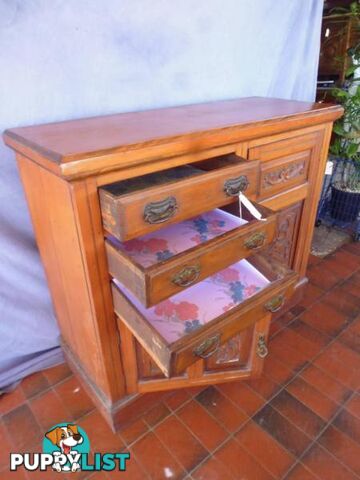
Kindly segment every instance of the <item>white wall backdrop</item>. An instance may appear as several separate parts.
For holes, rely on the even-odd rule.
[[[319,49],[320,26],[323,0],[50,0],[0,0],[0,131],[10,127],[103,114],[256,95],[307,100],[314,99]],[[13,153],[0,143],[0,388],[41,367],[61,360],[58,346],[58,332],[15,164]]]

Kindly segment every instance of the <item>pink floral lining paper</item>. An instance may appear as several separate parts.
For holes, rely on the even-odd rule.
[[[148,234],[126,242],[115,241],[117,248],[125,252],[138,264],[144,267],[149,267],[182,252],[247,223],[247,221],[219,209],[215,209],[193,218]]]
[[[147,320],[162,336],[168,343],[172,343],[218,317],[240,304],[266,287],[271,282],[246,260],[242,260],[193,286],[150,308],[146,309],[123,284],[114,279],[116,284],[138,310]]]

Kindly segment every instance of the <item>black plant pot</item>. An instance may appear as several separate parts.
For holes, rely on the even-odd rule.
[[[353,222],[357,219],[360,209],[360,192],[349,192],[341,190],[332,185],[331,201],[330,205],[331,215],[334,219],[345,222]]]

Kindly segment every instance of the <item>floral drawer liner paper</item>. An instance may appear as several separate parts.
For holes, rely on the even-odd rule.
[[[231,214],[218,209],[216,209],[193,218],[148,234],[126,242],[115,241],[117,248],[123,251],[137,263],[144,267],[149,267],[182,252],[247,223],[247,221]]]
[[[137,309],[168,343],[172,343],[189,333],[199,328],[240,304],[267,286],[271,282],[246,260],[242,260],[195,285],[152,307],[147,309],[119,282],[115,280],[120,289],[128,298]]]

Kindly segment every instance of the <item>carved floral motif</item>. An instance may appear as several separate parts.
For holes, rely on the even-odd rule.
[[[291,262],[293,249],[295,249],[294,240],[299,219],[301,211],[301,203],[298,204],[286,209],[279,213],[277,225],[277,229],[274,240],[269,247],[268,252],[273,258],[289,266]]]
[[[240,360],[241,336],[237,335],[228,341],[228,342],[221,346],[216,354],[216,364],[227,364],[237,362]]]
[[[292,179],[304,174],[306,164],[305,159],[301,161],[292,163],[277,170],[272,171],[264,175],[262,181],[262,185],[263,189],[269,188],[275,185],[286,182]]]

